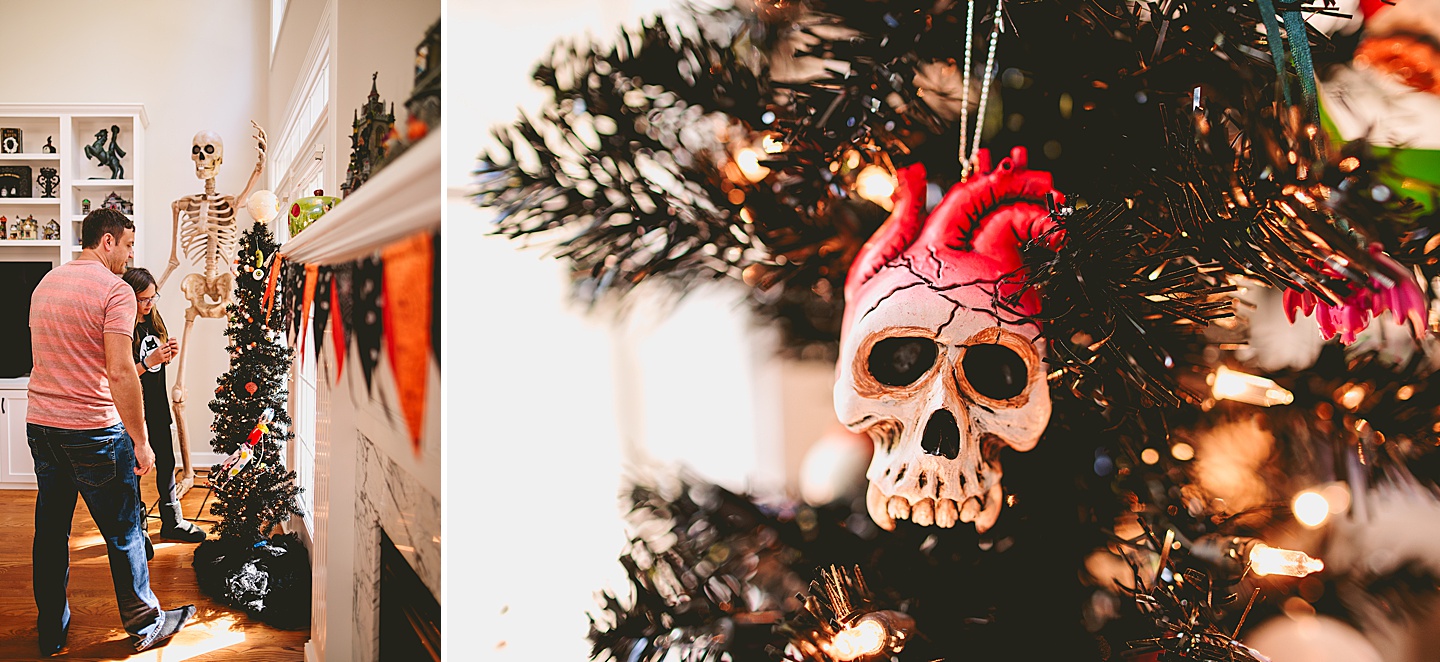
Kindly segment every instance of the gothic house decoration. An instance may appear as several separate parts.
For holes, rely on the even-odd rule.
[[[134,211],[133,206],[133,202],[125,199],[117,193],[112,190],[101,204],[101,208],[112,209],[127,215],[133,215]]]
[[[405,103],[407,114],[406,139],[413,143],[439,127],[441,120],[441,42],[440,25],[438,21],[427,30],[423,41],[416,49],[414,86],[410,97]]]
[[[352,150],[345,181],[342,185],[342,197],[350,194],[361,186],[379,166],[385,157],[384,145],[386,138],[392,130],[395,122],[393,106],[387,112],[385,102],[380,99],[376,85],[379,72],[372,74],[372,88],[363,107],[355,113],[352,123]]]

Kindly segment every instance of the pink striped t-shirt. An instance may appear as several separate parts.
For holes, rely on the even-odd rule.
[[[136,323],[137,304],[134,292],[123,280],[98,261],[77,260],[60,265],[45,275],[32,294],[29,322],[34,363],[28,387],[27,422],[63,429],[86,430],[108,427],[121,422],[112,397],[106,367],[104,334],[113,333],[131,337]]]

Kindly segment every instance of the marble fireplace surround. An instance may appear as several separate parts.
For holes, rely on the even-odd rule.
[[[359,475],[356,492],[355,583],[354,635],[356,651],[379,651],[380,532],[382,528],[431,593],[438,599],[441,593],[440,503],[434,496],[417,485],[411,477],[362,433],[357,433]]]

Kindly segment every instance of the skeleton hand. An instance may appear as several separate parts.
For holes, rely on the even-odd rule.
[[[267,136],[265,129],[252,120],[252,126],[256,132],[255,138],[257,142],[257,163],[254,171],[259,172],[263,169],[266,160]]]

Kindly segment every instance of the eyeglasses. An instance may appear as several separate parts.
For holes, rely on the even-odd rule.
[[[140,304],[149,304],[153,303],[161,297],[158,293],[152,297],[138,298],[137,301]]]

